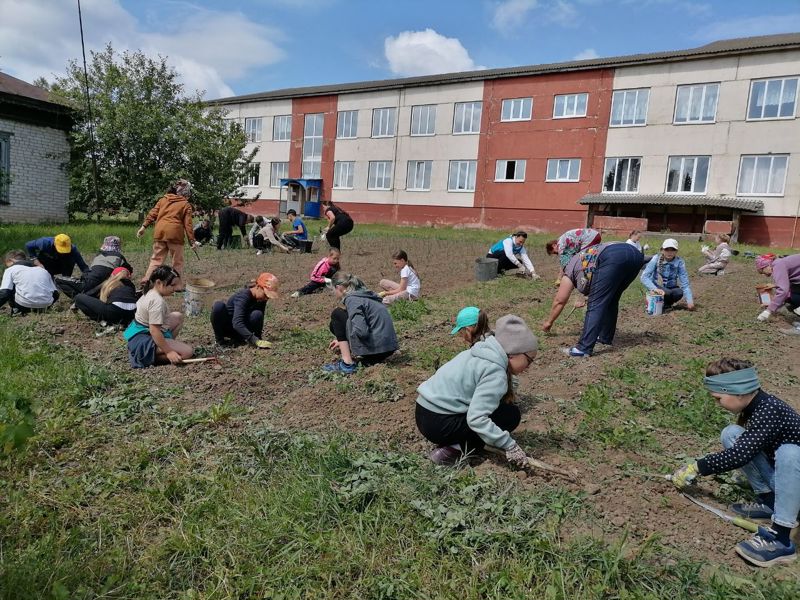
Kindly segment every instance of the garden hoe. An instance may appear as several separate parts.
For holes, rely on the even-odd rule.
[[[538,469],[556,474],[566,478],[575,483],[578,479],[577,471],[571,472],[527,456],[524,465],[525,468]]]
[[[693,503],[723,519],[726,522],[731,523],[737,526],[754,533],[757,533],[759,526],[758,524],[741,517],[729,515],[723,511],[708,504],[704,503],[689,495],[690,494],[683,493],[682,495]]]
[[[210,357],[205,357],[184,359],[180,362],[183,364],[190,364],[206,362],[212,362],[219,363],[219,358],[216,356],[212,356]]]

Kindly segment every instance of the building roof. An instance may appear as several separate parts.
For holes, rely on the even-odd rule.
[[[728,196],[718,196],[691,194],[625,194],[603,193],[601,194],[587,194],[580,199],[579,203],[585,205],[595,205],[599,204],[614,205],[644,205],[667,206],[705,206],[718,207],[757,212],[763,209],[763,201],[756,198],[744,198]]]
[[[42,88],[33,85],[4,73],[0,72],[0,93],[46,102],[52,102],[47,91]]]
[[[734,39],[717,41],[700,47],[673,51],[639,54],[546,64],[482,70],[393,79],[283,89],[211,100],[207,103],[221,105],[324,95],[385,90],[432,85],[450,84],[522,76],[537,75],[555,72],[565,72],[672,62],[782,50],[800,49],[800,32]]]
[[[53,101],[48,91],[1,72],[0,73],[0,116],[13,120],[60,129],[68,130],[72,124],[72,109],[66,105]]]

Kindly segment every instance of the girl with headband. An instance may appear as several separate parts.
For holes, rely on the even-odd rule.
[[[758,497],[756,502],[732,504],[729,509],[741,517],[759,520],[771,520],[771,527],[760,526],[753,539],[736,544],[735,551],[747,561],[758,566],[765,567],[796,560],[796,547],[790,538],[791,529],[797,526],[800,509],[800,416],[789,404],[762,390],[756,370],[750,362],[734,359],[722,359],[711,363],[707,368],[703,384],[724,409],[738,415],[737,424],[727,425],[720,435],[724,451],[710,454],[677,470],[670,478],[677,488],[684,488],[700,475],[710,475],[741,469]]]

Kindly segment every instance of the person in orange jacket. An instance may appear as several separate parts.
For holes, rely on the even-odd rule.
[[[192,246],[197,246],[192,225],[192,209],[189,202],[192,192],[192,186],[190,182],[180,178],[169,187],[166,194],[160,199],[148,214],[144,222],[137,232],[137,237],[141,238],[149,225],[155,223],[153,241],[153,251],[148,268],[141,280],[142,285],[148,281],[155,268],[162,265],[168,254],[172,255],[172,267],[179,275],[174,290],[179,291],[183,289],[182,276],[184,261],[184,232]]]

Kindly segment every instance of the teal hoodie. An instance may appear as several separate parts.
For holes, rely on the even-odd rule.
[[[508,382],[507,370],[508,364],[508,356],[494,337],[489,337],[484,341],[476,343],[473,347],[462,352],[436,371],[434,375],[419,386],[417,403],[433,412],[441,414],[466,414],[468,426],[488,444],[503,449],[509,449],[515,442],[508,432],[500,429],[489,417],[498,407],[507,390]]]

